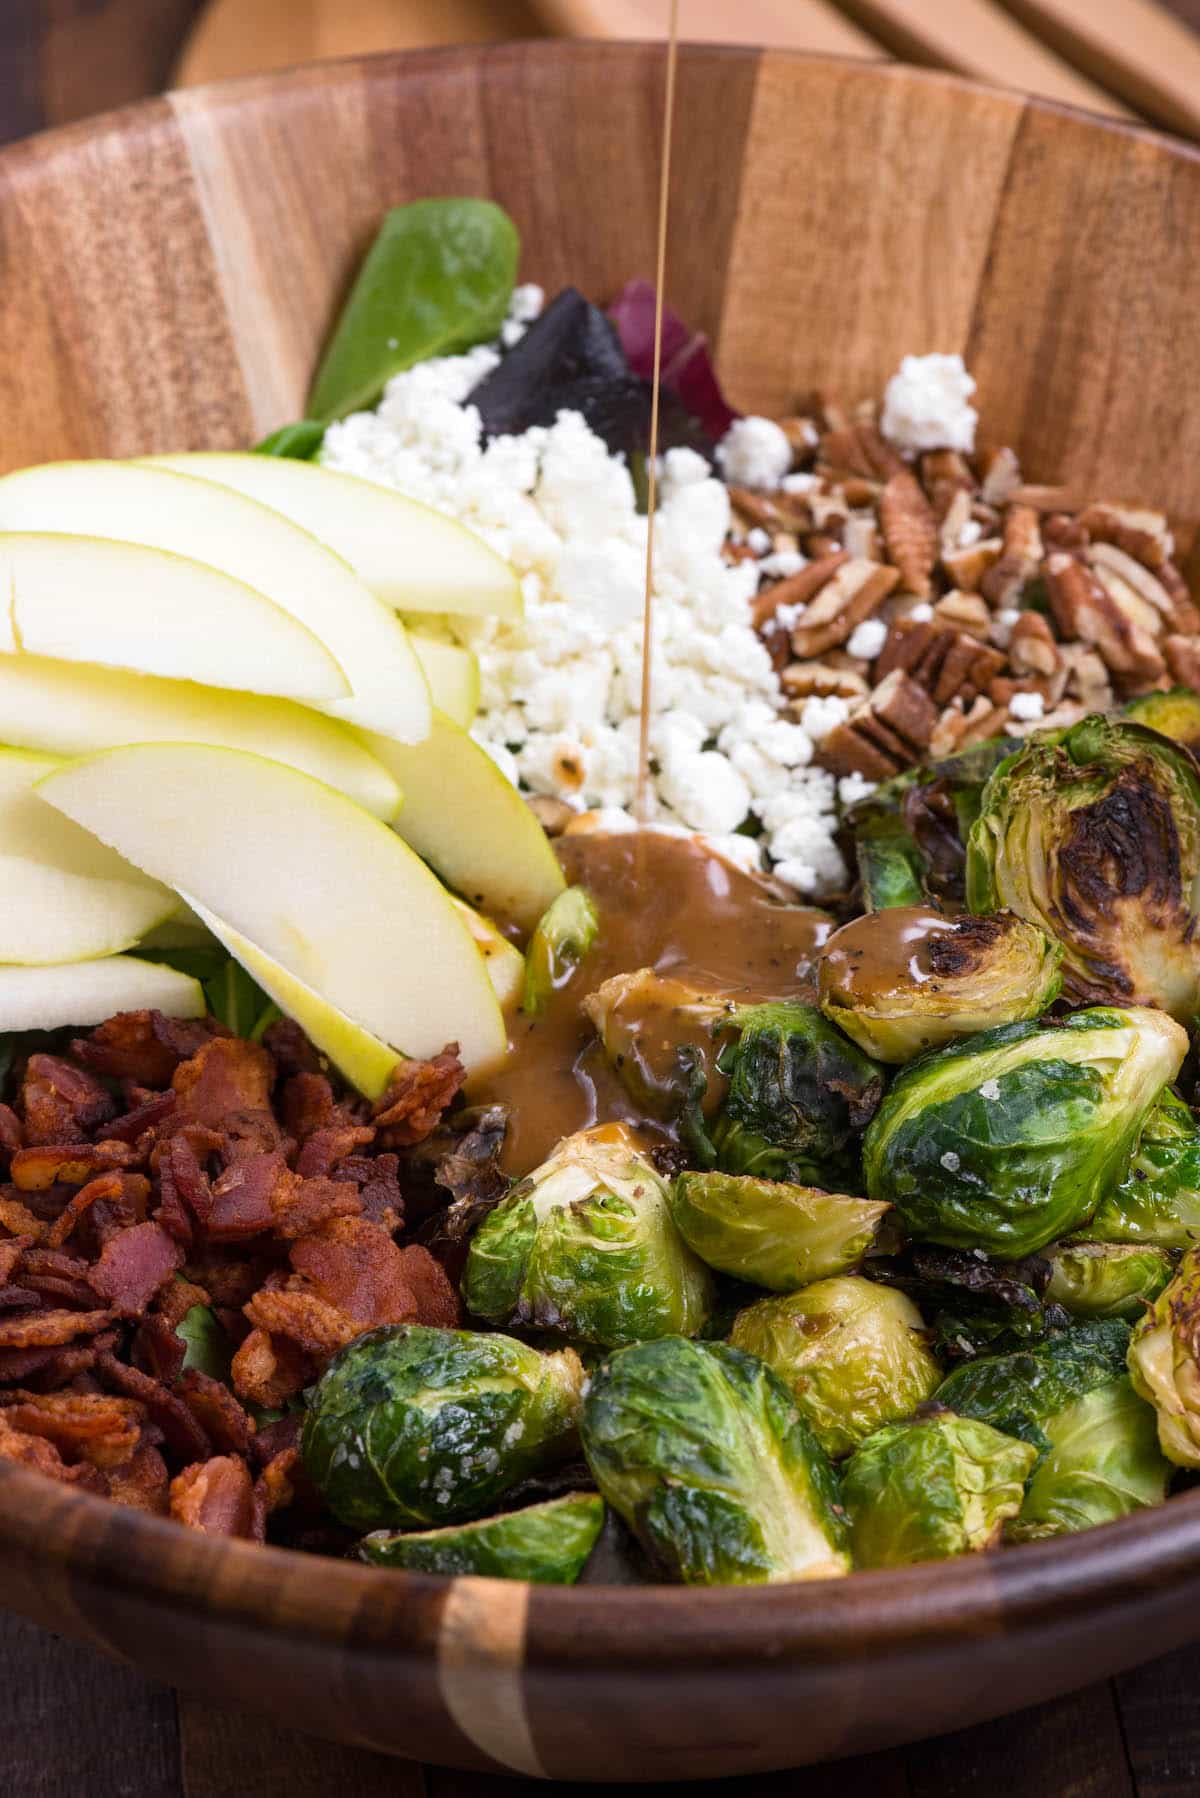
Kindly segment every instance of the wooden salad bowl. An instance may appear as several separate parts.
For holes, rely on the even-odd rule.
[[[0,1596],[13,1609],[173,1681],[351,1743],[434,1762],[585,1779],[694,1779],[788,1766],[962,1726],[1096,1679],[1200,1634],[1200,1495],[1077,1537],[921,1568],[764,1589],[554,1588],[401,1574],[207,1537],[61,1487],[0,1460]],[[877,393],[905,351],[962,350],[976,376],[989,440],[1014,444],[1031,479],[1068,481],[1087,494],[1164,504],[1188,542],[1200,517],[1200,317],[1192,285],[1200,244],[1200,158],[1194,150],[1141,131],[909,68],[702,47],[681,56],[668,299],[715,340],[726,387],[743,408],[781,412],[814,385],[853,398]],[[603,298],[652,267],[663,59],[661,47],[546,43],[350,61],[183,93],[11,148],[0,155],[0,240],[6,276],[0,320],[0,463],[246,444],[299,413],[324,335],[385,207],[427,193],[491,194],[511,211],[523,233],[523,277]]]

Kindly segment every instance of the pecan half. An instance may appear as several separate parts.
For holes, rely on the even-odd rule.
[[[942,565],[947,575],[956,588],[964,592],[977,591],[988,572],[997,562],[1002,552],[1002,544],[1000,538],[984,538],[971,545],[942,554]]]
[[[1128,687],[1152,683],[1165,672],[1165,662],[1152,635],[1130,616],[1124,605],[1098,581],[1091,569],[1066,552],[1057,552],[1048,557],[1043,567],[1053,615],[1062,635],[1096,647],[1110,673],[1119,676]]]
[[[1058,672],[1062,665],[1058,644],[1045,617],[1029,609],[1020,613],[1013,627],[1008,646],[1009,666],[1015,675],[1050,676]]]
[[[1004,515],[1002,555],[981,580],[981,591],[996,607],[1007,608],[1015,604],[1023,590],[1037,573],[1044,553],[1038,512],[1028,505],[1011,504]]]
[[[875,612],[895,587],[900,577],[897,569],[862,560],[850,559],[840,565],[808,605],[793,630],[792,643],[796,656],[802,658],[816,657],[847,640],[856,626]]]
[[[879,502],[879,521],[889,559],[898,570],[904,588],[922,598],[928,597],[931,586],[931,577],[939,550],[938,526],[931,506],[914,475],[906,469],[888,479]]]

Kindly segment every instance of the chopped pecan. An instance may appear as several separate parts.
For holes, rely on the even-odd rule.
[[[874,716],[890,727],[896,734],[915,749],[925,749],[937,721],[937,709],[923,688],[901,669],[896,669],[882,680],[870,694],[869,707]]]
[[[814,531],[804,536],[802,544],[803,553],[815,562],[840,553],[844,547],[838,533],[832,529],[828,531]]]
[[[958,491],[965,491],[974,497],[978,491],[978,483],[965,457],[955,450],[936,450],[921,454],[919,465],[921,483],[939,522],[945,517]]]
[[[942,565],[947,575],[957,589],[966,592],[976,592],[989,571],[999,559],[1002,548],[1001,539],[989,537],[942,555]]]
[[[853,511],[847,519],[843,532],[843,545],[847,553],[857,559],[881,561],[883,552],[883,546],[874,511]]]
[[[955,493],[949,507],[941,521],[939,531],[939,551],[942,556],[954,553],[978,540],[981,533],[974,525],[972,514],[972,498],[966,489],[959,489]],[[964,533],[967,533],[967,540],[964,544]]]
[[[1043,517],[1041,528],[1044,548],[1047,554],[1059,550],[1081,553],[1087,549],[1090,540],[1086,530],[1073,515],[1065,513],[1051,513]]]
[[[938,552],[938,527],[931,507],[914,475],[904,468],[888,480],[879,501],[879,521],[889,559],[898,570],[904,588],[922,598],[929,595],[932,575]]]
[[[1166,517],[1158,511],[1110,504],[1098,503],[1086,506],[1077,519],[1080,527],[1087,531],[1092,541],[1114,545],[1151,570],[1161,567],[1174,554],[1174,542]]]
[[[916,758],[904,754],[902,744],[898,754],[880,747],[857,723],[849,720],[837,726],[822,739],[817,749],[817,759],[820,765],[839,777],[855,773],[875,782],[883,781],[900,772]]]
[[[980,496],[987,504],[1001,509],[1008,503],[1016,489],[1021,485],[1021,471],[1016,453],[1010,447],[1003,447],[995,450],[984,452],[978,459],[981,481]]]
[[[1020,613],[1013,627],[1008,646],[1009,665],[1016,675],[1053,675],[1061,668],[1062,662],[1057,642],[1045,617],[1037,612],[1026,610]]]
[[[841,565],[808,605],[792,632],[793,649],[798,657],[807,658],[818,656],[847,640],[857,625],[874,613],[893,590],[900,578],[897,569],[865,561],[850,559]]]
[[[1130,623],[1152,638],[1162,635],[1164,628],[1164,619],[1160,611],[1119,571],[1106,560],[1099,560],[1092,563],[1094,576],[1120,612]]]
[[[998,732],[1001,726],[1000,717],[991,701],[982,694],[978,694],[968,708],[960,697],[952,700],[939,717],[928,747],[929,758],[934,761],[946,758],[955,752]]]
[[[1200,631],[1200,615],[1177,571],[1168,561],[1158,564],[1157,573],[1118,545],[1103,540],[1092,543],[1087,558],[1102,579],[1106,570],[1141,597],[1163,621],[1156,628],[1187,634]]]
[[[1010,497],[1010,503],[1030,507],[1038,513],[1078,513],[1083,502],[1077,490],[1065,485],[1022,484],[1014,490]]]
[[[1090,569],[1068,553],[1058,551],[1047,558],[1043,568],[1054,618],[1062,635],[1096,647],[1110,672],[1122,678],[1127,685],[1151,684],[1164,673],[1166,664],[1153,637],[1130,618],[1121,604],[1100,583]]]
[[[784,692],[794,699],[804,699],[810,697],[839,697],[849,700],[865,697],[869,690],[865,678],[853,669],[834,667],[827,663],[798,661],[788,665],[781,671],[780,680]]]
[[[798,462],[808,459],[817,449],[820,439],[820,431],[814,419],[806,415],[788,415],[776,420],[792,448],[794,460]]]
[[[1001,556],[982,578],[981,589],[987,599],[998,607],[1007,608],[1016,604],[1022,591],[1035,576],[1042,560],[1044,552],[1038,512],[1031,506],[1013,503],[1007,508],[1004,518]]]
[[[1164,639],[1162,646],[1168,669],[1173,680],[1200,692],[1200,636],[1187,636],[1172,634]]]
[[[988,606],[977,594],[955,590],[951,591],[933,605],[934,619],[940,624],[950,626],[982,639],[986,638],[992,620]]]
[[[883,482],[906,469],[903,459],[882,436],[874,424],[860,422],[841,429],[827,431],[821,438],[819,446],[819,461],[839,476],[854,475],[876,482]]]
[[[816,596],[838,569],[851,559],[846,552],[839,549],[833,553],[812,562],[760,594],[752,604],[752,623],[759,629],[783,607],[806,605]]]

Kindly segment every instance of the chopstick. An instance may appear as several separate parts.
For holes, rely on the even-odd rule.
[[[1000,0],[1008,12],[1087,75],[1108,88],[1156,122],[1194,137],[1200,136],[1200,42],[1193,31],[1154,0]]]
[[[686,0],[682,10],[681,33],[689,41],[761,44],[827,54],[881,57],[881,46],[824,0],[702,0]],[[665,36],[668,10],[663,0],[538,0],[538,10],[553,31],[575,35],[614,38],[649,38]]]
[[[842,12],[902,60],[945,69],[1111,115],[1129,116],[1127,110],[1112,95],[1080,74],[992,0],[836,0]],[[1112,0],[1082,0],[1082,5],[1104,13]]]

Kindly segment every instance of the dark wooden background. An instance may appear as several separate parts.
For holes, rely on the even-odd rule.
[[[524,1778],[492,1779],[418,1766],[333,1746],[183,1697],[91,1652],[0,1614],[0,1795],[4,1798],[512,1798],[539,1788]],[[1200,1644],[1071,1697],[974,1729],[883,1755],[754,1780],[713,1783],[717,1798],[990,1798],[1196,1798],[1200,1791]],[[0,0],[0,141],[126,102],[165,86],[177,51],[203,0]],[[1200,0],[1170,0],[1174,10],[1200,28]],[[630,1793],[665,1789],[622,1787]]]

